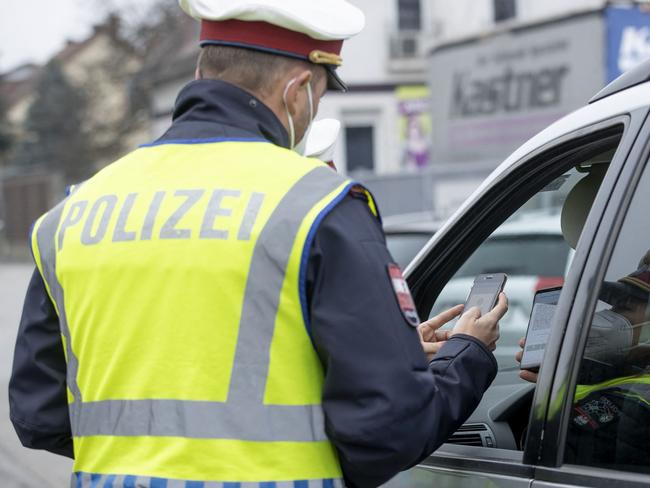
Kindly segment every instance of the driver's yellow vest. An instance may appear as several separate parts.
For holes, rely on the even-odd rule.
[[[337,456],[325,433],[321,398],[323,371],[309,335],[306,301],[305,276],[310,244],[319,222],[348,192],[352,183],[319,162],[264,142],[221,142],[196,144],[165,144],[139,149],[101,171],[35,223],[31,248],[59,317],[68,367],[67,381],[77,486],[137,486],[168,486],[168,480],[191,481],[178,486],[219,486],[223,483],[292,481],[299,484],[311,479],[329,486],[340,484],[341,471]]]

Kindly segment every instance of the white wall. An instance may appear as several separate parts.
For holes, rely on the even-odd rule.
[[[492,30],[495,25],[493,18],[493,0],[424,0],[431,3],[432,7],[431,18],[442,24],[441,37],[435,42],[444,42],[451,39],[456,39],[475,35]],[[602,0],[517,0],[516,8],[517,16],[512,23],[529,23],[576,12],[604,7],[607,1]]]
[[[341,120],[343,127],[336,149],[334,160],[340,172],[346,172],[347,168],[345,145],[345,127],[364,126],[374,126],[374,152],[375,172],[380,174],[394,172],[400,170],[400,147],[398,125],[397,101],[394,92],[367,93],[328,94],[323,100],[319,109],[318,118],[335,118]]]
[[[366,17],[366,27],[360,34],[345,42],[342,54],[344,62],[340,72],[344,79],[351,84],[377,84],[418,80],[424,78],[421,73],[405,73],[391,72],[389,65],[389,49],[391,36],[397,34],[398,16],[398,0],[349,0],[363,11]],[[422,29],[429,32],[434,26],[433,9],[433,0],[421,0],[423,22]]]
[[[150,134],[152,141],[159,138],[169,127],[172,121],[172,114],[176,97],[183,87],[191,78],[189,79],[180,79],[158,86],[156,90],[152,93],[152,110],[153,116]]]
[[[534,21],[559,15],[563,15],[586,10],[596,9],[605,7],[607,0],[548,0],[540,1],[518,0],[517,8],[520,13],[523,20],[530,20]]]

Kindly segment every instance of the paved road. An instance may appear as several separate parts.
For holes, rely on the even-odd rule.
[[[10,488],[57,488],[69,486],[69,475],[72,464],[68,459],[44,452],[27,450],[21,446],[8,419],[8,409],[7,388],[12,360],[14,343],[24,295],[32,270],[30,265],[12,265],[0,264],[0,486]]]

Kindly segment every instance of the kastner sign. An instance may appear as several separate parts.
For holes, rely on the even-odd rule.
[[[492,161],[496,164],[524,141],[555,120],[586,103],[604,84],[603,47],[603,22],[601,16],[595,13],[524,28],[485,39],[479,39],[438,48],[431,55],[430,72],[434,142],[433,147],[433,163]]]
[[[495,76],[487,78],[473,78],[466,73],[455,73],[453,83],[454,89],[451,114],[452,118],[460,118],[481,115],[492,115],[500,112],[507,113],[518,112],[556,106],[561,102],[563,82],[569,70],[565,64],[533,71],[516,71],[508,67],[501,73]]]

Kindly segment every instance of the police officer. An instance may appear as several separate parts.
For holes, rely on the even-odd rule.
[[[17,340],[10,390],[11,418],[24,445],[75,457],[73,483],[81,487],[235,487],[242,483],[265,486],[376,486],[430,454],[468,417],[497,373],[492,350],[498,337],[498,319],[506,312],[505,298],[485,317],[473,309],[463,315],[452,332],[442,333],[436,329],[462,312],[459,306],[424,324],[418,336],[418,317],[404,279],[387,251],[376,207],[368,191],[316,160],[301,156],[303,142],[326,89],[345,89],[337,73],[343,40],[362,30],[364,14],[344,0],[322,2],[302,0],[180,0],[183,10],[201,20],[201,52],[195,80],[181,89],[170,128],[159,140],[143,146],[98,173],[37,221],[32,232],[32,249],[38,269],[29,286]]]
[[[623,465],[631,467],[647,466],[650,449],[650,353],[647,344],[640,344],[643,327],[650,325],[650,250],[641,260],[635,271],[615,282],[604,281],[598,298],[613,307],[597,311],[593,317],[578,378],[567,434],[565,461],[570,463],[615,468]],[[522,370],[519,377],[536,384],[538,376],[534,371]],[[517,351],[515,358],[520,363],[524,352]],[[520,346],[525,348],[525,342],[522,338]]]

